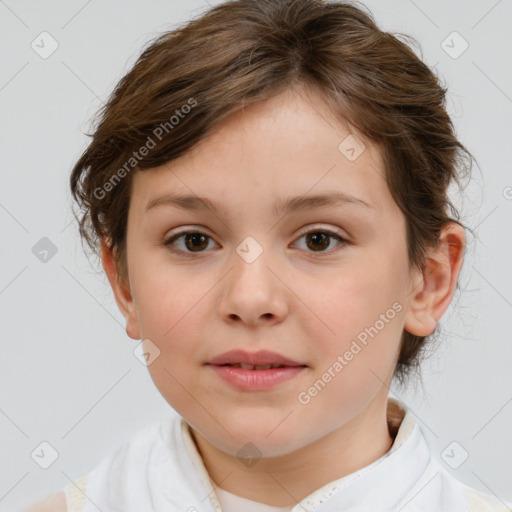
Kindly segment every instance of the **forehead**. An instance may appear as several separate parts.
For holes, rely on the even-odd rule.
[[[265,199],[273,203],[275,199],[294,195],[338,191],[358,197],[371,204],[380,212],[393,202],[386,184],[382,158],[379,148],[364,139],[346,123],[335,119],[319,94],[293,91],[289,89],[271,98],[248,107],[231,115],[211,133],[178,159],[154,168],[135,173],[132,177],[132,200],[134,208],[142,212],[155,195],[166,193],[206,196],[221,200],[227,208],[232,201],[237,206],[249,206],[253,200],[259,207]]]

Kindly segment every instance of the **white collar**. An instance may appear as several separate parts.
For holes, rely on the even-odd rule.
[[[292,512],[308,512],[317,511],[321,505],[326,504],[333,495],[343,493],[342,502],[336,500],[337,510],[352,510],[347,507],[352,503],[358,503],[364,495],[370,502],[374,498],[382,503],[382,510],[387,510],[396,501],[396,497],[401,495],[407,483],[414,484],[430,461],[430,452],[411,411],[401,402],[389,396],[388,401],[388,429],[399,429],[389,451],[371,464],[351,474],[329,483],[307,496],[294,507]],[[180,422],[182,438],[186,449],[202,482],[206,489],[214,512],[223,512],[206,468],[193,440],[189,426],[183,418]],[[396,474],[400,472],[408,479],[389,478],[389,470]],[[383,501],[382,487],[386,488],[386,495],[391,498]],[[414,464],[409,456],[415,452]],[[393,454],[400,448],[398,456]],[[407,460],[411,461],[408,465],[404,466]],[[380,464],[388,459],[387,464]]]
[[[107,456],[91,473],[87,487],[87,501],[83,512],[139,512],[146,509],[155,512],[222,512],[206,469],[190,434],[188,424],[174,413],[169,419],[149,425]],[[432,458],[426,441],[411,411],[395,399],[388,398],[388,425],[399,429],[393,444],[389,451],[373,463],[351,474],[329,483],[309,495],[293,508],[291,512],[396,512],[428,511],[443,512],[468,512],[461,484]]]

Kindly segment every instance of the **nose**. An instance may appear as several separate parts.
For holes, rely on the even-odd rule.
[[[245,257],[243,253],[234,251],[233,255],[229,262],[232,269],[223,281],[224,285],[221,294],[218,307],[219,313],[224,320],[230,323],[237,322],[242,322],[250,326],[261,324],[276,324],[282,322],[289,312],[289,290],[285,284],[286,280],[276,261],[271,261],[270,250],[264,250],[254,259]]]

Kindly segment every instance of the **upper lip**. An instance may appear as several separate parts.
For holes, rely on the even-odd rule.
[[[264,365],[300,366],[307,366],[302,363],[292,360],[274,352],[263,350],[253,353],[241,350],[232,350],[208,360],[206,364],[214,365],[237,364]]]

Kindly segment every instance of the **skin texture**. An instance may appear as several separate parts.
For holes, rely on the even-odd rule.
[[[452,222],[443,230],[440,245],[429,253],[425,271],[410,269],[406,249],[405,218],[388,191],[379,149],[365,140],[366,149],[352,162],[337,147],[353,130],[333,120],[319,95],[289,90],[231,116],[212,134],[179,159],[156,168],[134,173],[128,218],[127,255],[129,282],[120,281],[110,247],[103,243],[103,264],[119,307],[125,317],[127,334],[134,339],[150,339],[161,353],[148,367],[153,381],[165,399],[188,422],[212,481],[232,493],[275,506],[292,505],[323,485],[366,466],[386,453],[392,445],[386,422],[387,398],[403,330],[422,336],[431,334],[451,301],[463,258],[464,230]],[[298,376],[267,391],[251,392],[236,390],[217,376],[204,362],[229,350],[240,348],[252,352],[267,348],[308,366]],[[334,378],[306,404],[298,402],[298,394],[309,389],[366,328],[374,325],[396,303],[402,307]],[[370,204],[371,208],[350,204],[276,215],[272,209],[275,200],[292,196],[309,195],[335,191],[351,194]],[[220,202],[220,209],[191,211],[166,205],[144,210],[149,200],[163,193],[202,195]],[[180,230],[190,229],[208,236],[198,251],[184,236],[174,242],[178,255],[163,243]],[[248,264],[235,250],[250,235],[264,250],[254,262]],[[248,441],[257,447],[262,457],[248,468],[236,454]],[[348,244],[329,237],[323,246],[304,234],[327,231],[338,233]]]

